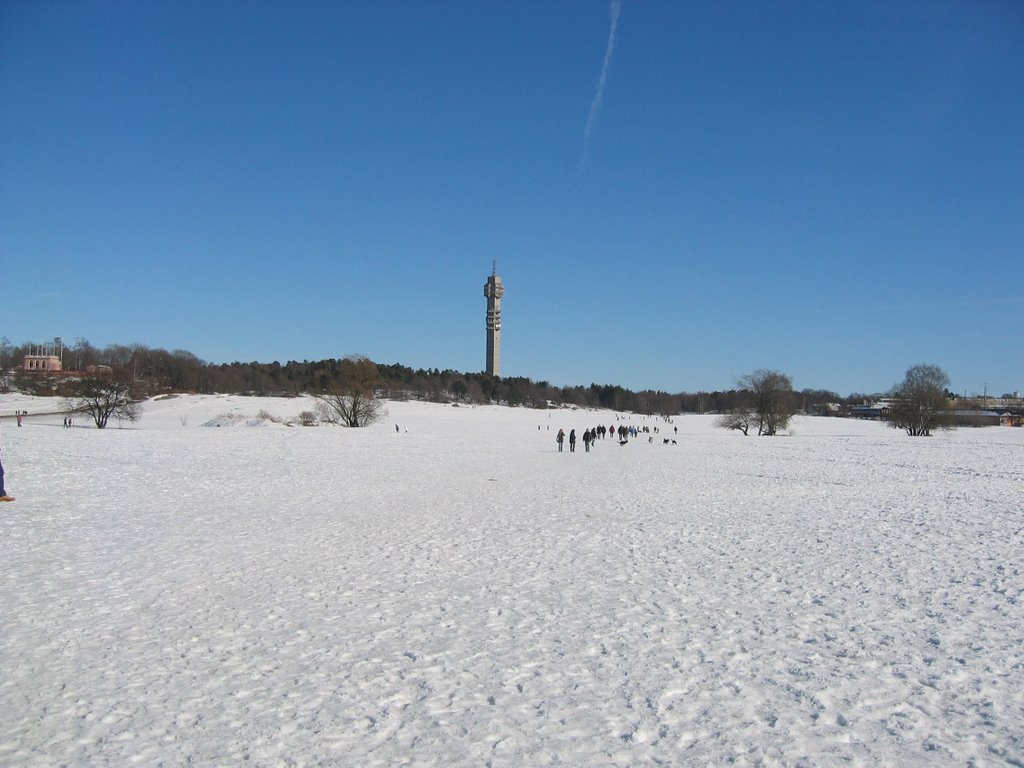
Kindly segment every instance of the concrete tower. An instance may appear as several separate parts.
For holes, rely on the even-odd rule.
[[[500,376],[500,346],[501,312],[500,305],[504,290],[501,279],[496,273],[496,259],[492,267],[492,274],[484,285],[484,295],[487,299],[486,328],[487,328],[486,363],[485,373],[492,376]]]

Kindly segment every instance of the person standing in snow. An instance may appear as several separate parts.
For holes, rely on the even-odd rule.
[[[590,452],[590,447],[593,437],[589,428],[584,433],[582,437],[585,448],[585,452]]]
[[[563,443],[565,438],[565,434],[563,429],[559,429],[556,437],[556,441],[558,445],[558,451],[562,453],[563,447]]]
[[[4,484],[4,472],[2,462],[0,462],[0,502],[12,502],[16,500],[7,494]]]
[[[0,462],[0,502],[10,502],[15,501],[14,497],[8,496],[4,487],[4,473],[3,469],[2,462]]]
[[[569,437],[569,442],[570,452],[574,452],[576,443],[576,434],[574,429],[571,429]]]

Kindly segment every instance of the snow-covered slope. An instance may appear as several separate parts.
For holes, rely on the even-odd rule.
[[[32,401],[24,428],[5,417],[0,435],[9,492],[19,500],[0,509],[0,765],[253,765],[893,765],[908,766],[1020,764],[1024,759],[1024,429],[985,428],[914,439],[874,422],[798,418],[790,435],[766,440],[714,429],[712,417],[681,416],[673,422],[596,412],[389,403],[386,423],[359,430],[283,426],[312,406],[308,400],[185,396],[148,403],[141,421],[121,429],[61,428],[63,417]],[[623,446],[600,440],[592,452],[557,453],[555,432],[599,424],[658,428]],[[5,396],[0,416],[18,407]]]

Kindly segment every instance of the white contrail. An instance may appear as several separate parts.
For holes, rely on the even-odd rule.
[[[617,26],[621,8],[621,0],[612,0],[610,8],[610,27],[606,50],[600,75],[595,91],[584,133],[583,150],[580,162],[580,171],[582,172],[588,152],[591,135],[601,107],[611,59],[615,44]]]

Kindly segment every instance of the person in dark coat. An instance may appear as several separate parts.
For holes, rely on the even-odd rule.
[[[558,445],[558,451],[562,452],[563,448],[563,444],[565,437],[564,430],[560,429],[559,430],[556,437],[556,441]]]
[[[11,502],[16,500],[7,494],[4,485],[4,472],[2,462],[0,462],[0,502]]]
[[[593,435],[588,428],[583,435],[583,441],[585,448],[585,452],[589,452],[591,443],[593,439]]]
[[[570,452],[574,452],[576,443],[576,434],[574,429],[570,430],[569,440]]]

